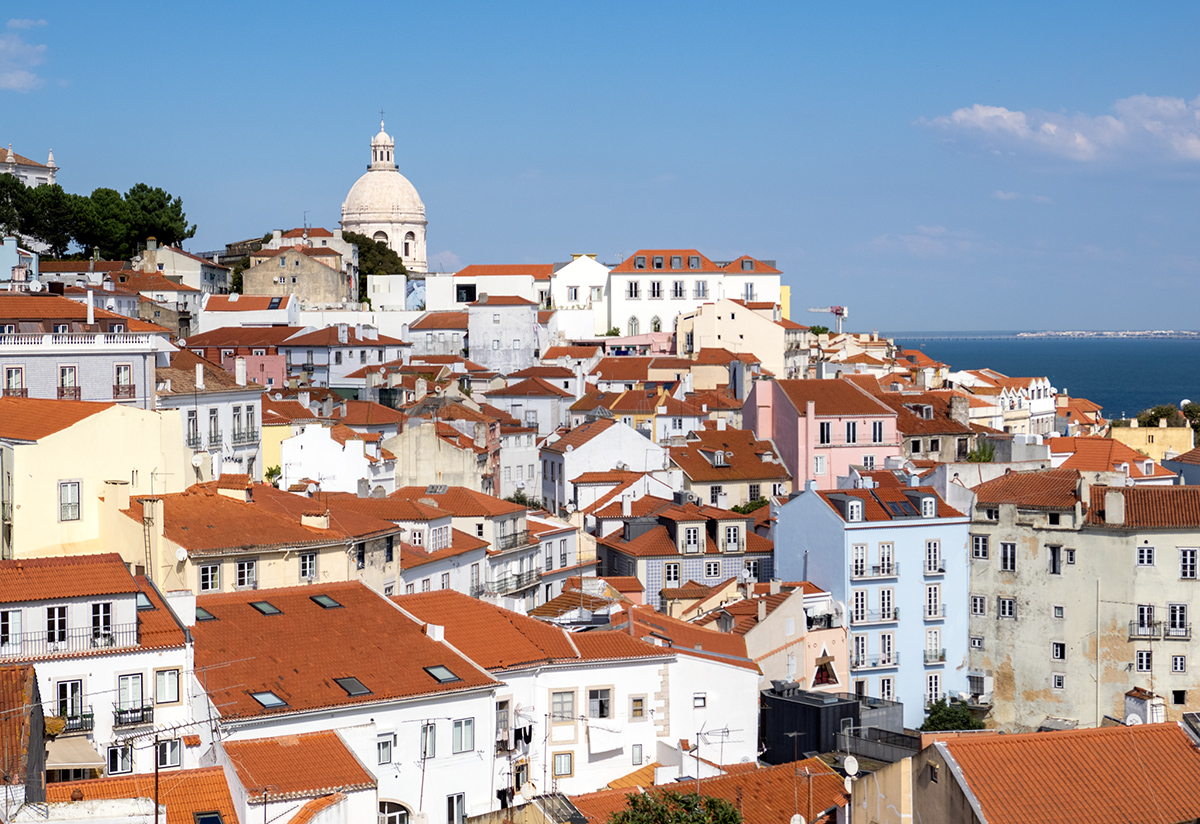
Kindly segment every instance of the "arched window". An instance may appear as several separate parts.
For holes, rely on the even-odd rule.
[[[415,255],[416,249],[416,240],[414,232],[407,232],[404,238],[403,249],[403,257],[411,257]]]
[[[628,324],[629,335],[634,336],[638,335],[640,326],[637,317],[631,317]]]
[[[388,241],[388,237],[386,233],[381,231],[379,231],[373,234],[373,240],[386,244]]]
[[[659,317],[656,316],[651,319],[651,331],[656,333],[662,331],[661,326],[661,321]]]
[[[409,811],[402,805],[394,802],[384,801],[380,801],[378,808],[378,824],[408,824],[409,820]]]

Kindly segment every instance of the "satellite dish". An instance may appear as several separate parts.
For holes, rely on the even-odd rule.
[[[859,764],[857,759],[854,755],[849,755],[844,759],[843,768],[847,775],[851,777],[856,776],[859,770]]]
[[[309,483],[306,488],[306,492],[311,495],[317,491],[317,485],[314,483]]]
[[[181,563],[186,561],[188,556],[186,549],[182,547],[178,547],[175,554],[177,561]]]
[[[532,783],[527,781],[522,786],[520,790],[521,795],[527,799],[533,798],[536,794],[536,789]]]
[[[202,466],[204,458],[203,453],[197,453],[193,455],[191,462],[193,467],[198,469]]]
[[[852,793],[852,781],[851,777],[847,776],[844,780],[844,788],[846,793],[848,794]]]
[[[1143,723],[1143,719],[1136,713],[1129,713],[1125,720],[1126,726],[1135,726]]]
[[[790,824],[806,824],[804,816],[797,813],[790,818]]]
[[[747,581],[751,578],[751,574],[749,568],[744,568],[741,574],[742,579]]]
[[[30,292],[40,292],[43,287],[41,282],[35,280],[29,282],[27,287]]]

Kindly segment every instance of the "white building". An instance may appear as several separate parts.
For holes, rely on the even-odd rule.
[[[295,327],[302,326],[300,319],[300,302],[294,295],[276,296],[254,296],[235,293],[227,295],[204,294],[196,326],[196,333],[204,333],[216,329],[230,327],[259,327],[274,326]]]
[[[54,185],[56,181],[56,175],[59,168],[55,162],[53,150],[49,150],[47,163],[43,164],[14,152],[10,143],[5,154],[3,163],[0,167],[0,173],[6,173],[15,176],[26,186],[31,188],[44,185]]]
[[[201,292],[223,294],[228,293],[231,285],[231,270],[225,266],[187,252],[177,247],[159,246],[154,238],[149,238],[142,253],[132,260],[132,268],[145,272],[156,272],[168,279],[180,282]]]
[[[595,259],[595,255],[585,254],[574,254],[571,262],[556,268],[551,283],[551,302],[556,311],[559,336],[566,340],[589,339],[606,334],[611,325],[608,310],[610,268]]]
[[[427,225],[425,207],[413,184],[399,172],[394,157],[394,139],[385,132],[382,119],[380,131],[371,141],[371,160],[367,172],[355,182],[342,205],[341,230],[358,233],[388,245],[401,258],[407,271],[423,273],[427,271],[426,229]]]
[[[530,367],[535,363],[537,355],[538,314],[536,305],[527,299],[507,296],[490,296],[485,294],[468,306],[469,358],[489,370],[505,374]]]
[[[667,469],[669,461],[667,450],[651,441],[629,425],[607,418],[599,418],[587,422],[567,432],[559,438],[544,444],[541,451],[542,465],[542,504],[553,514],[566,515],[578,505],[572,480],[585,473],[618,469],[636,472],[653,472]]]
[[[395,457],[381,447],[382,436],[378,433],[358,433],[343,425],[328,427],[317,424],[308,424],[297,434],[283,440],[279,444],[281,465],[280,487],[284,489],[308,479],[316,480],[324,492],[356,492],[365,481],[370,492],[391,493],[395,488]]]
[[[540,498],[542,488],[540,472],[539,439],[536,428],[530,427],[506,425],[502,423],[500,427],[500,480],[498,494],[500,498],[508,498],[520,491],[532,499]]]
[[[532,377],[520,381],[509,386],[487,391],[487,401],[508,413],[526,426],[536,428],[539,436],[544,437],[570,422],[569,408],[575,399],[571,393],[554,385],[542,378]]]

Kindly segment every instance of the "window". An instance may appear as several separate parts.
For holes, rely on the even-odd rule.
[[[627,284],[627,288],[626,293],[627,299],[638,299],[640,296],[640,282],[631,280]]]
[[[932,585],[926,587],[926,618],[938,618],[943,617],[943,610],[940,599],[940,585]]]
[[[940,555],[940,542],[935,540],[926,541],[925,556],[926,573],[939,573],[944,571]],[[931,500],[926,497],[926,501]]]
[[[157,763],[159,767],[178,767],[181,763],[181,755],[182,747],[179,739],[173,739],[165,741],[160,741],[157,746]]]
[[[989,537],[985,535],[976,535],[972,537],[972,558],[980,560],[987,560],[989,549]]]
[[[1053,605],[1052,612],[1053,618],[1058,619],[1063,619],[1065,616],[1065,611],[1063,606],[1059,605]]]
[[[708,297],[707,286],[707,281],[697,281],[695,284],[696,298],[700,299],[704,299]]]
[[[922,516],[927,518],[936,516],[936,499],[930,496],[921,498],[922,510]]]
[[[748,497],[749,501],[757,501],[761,496],[761,484],[749,484],[748,489]]]
[[[874,470],[876,467],[876,459],[874,455],[867,454],[862,457],[862,464],[865,469],[870,470]]]
[[[915,455],[921,452],[922,441],[919,439],[913,439],[911,443],[911,451],[913,455]]]
[[[641,744],[631,744],[632,765],[637,766],[641,766],[643,761],[643,749]]]
[[[80,716],[83,711],[82,680],[58,681],[57,688],[57,715],[70,718]]]
[[[853,444],[857,443],[857,422],[853,421],[848,421],[846,424],[846,444]]]
[[[611,690],[606,688],[589,690],[589,718],[611,718]]]
[[[1058,546],[1048,546],[1047,549],[1049,553],[1049,574],[1054,575],[1062,575],[1062,549]]]
[[[1075,565],[1075,549],[1064,549],[1064,560],[1067,565]]]
[[[709,578],[715,578],[720,576],[721,570],[720,562],[705,562],[705,576]]]
[[[92,636],[94,641],[111,642],[112,630],[112,602],[107,602],[92,603]]]
[[[555,753],[553,757],[554,777],[564,777],[573,775],[573,755],[570,751],[569,752]]]
[[[440,589],[446,590],[450,588],[450,573],[441,573],[440,584]]]
[[[245,560],[243,561],[238,561],[236,567],[236,586],[240,588],[255,588],[257,585],[256,568],[256,560]]]
[[[465,824],[465,797],[463,793],[458,793],[447,797],[447,824]]]
[[[1180,549],[1180,578],[1187,579],[1196,579],[1197,575],[1197,554],[1198,550],[1194,548]]]
[[[317,556],[316,553],[302,553],[299,557],[299,571],[301,580],[311,581],[315,578]]]
[[[452,751],[456,754],[474,751],[474,718],[470,719],[462,719],[453,721],[453,728]]]
[[[1190,627],[1188,623],[1187,604],[1181,603],[1168,604],[1168,620],[1166,631],[1166,638],[1190,638]]]
[[[1000,546],[1001,556],[1000,570],[1004,571],[1015,571],[1016,567],[1016,543],[1001,542]]]
[[[650,281],[650,297],[656,299],[662,297],[662,285],[661,281]]]
[[[719,503],[720,497],[723,491],[722,485],[716,484],[710,485],[710,504],[716,507]]]
[[[560,555],[559,563],[560,567],[567,567],[567,557],[566,538],[559,540],[559,557]]]
[[[999,521],[999,509],[985,509],[985,519],[993,521]]]
[[[658,270],[663,269],[664,265],[664,257],[656,255],[652,259],[652,268]]]
[[[971,598],[971,614],[978,616],[986,616],[986,596],[972,595]]]
[[[853,522],[860,522],[862,519],[863,508],[862,510],[862,502],[859,500],[850,500],[847,505],[847,520]]]
[[[75,481],[59,482],[59,521],[74,521],[80,519],[80,481]]]
[[[47,608],[47,642],[51,644],[67,642],[67,606],[53,606]]]
[[[867,546],[864,544],[857,544],[852,547],[852,562],[851,577],[863,577],[866,573],[866,560]]]
[[[381,734],[377,736],[377,764],[384,765],[392,763],[392,755],[395,742],[395,736],[392,732],[387,734]]]
[[[422,723],[420,736],[421,758],[426,759],[434,758],[436,754],[436,722]]]
[[[11,648],[5,652],[18,651],[22,640],[21,617],[21,610],[9,610],[0,612],[0,646]]]
[[[1148,650],[1138,650],[1136,653],[1136,672],[1150,672],[1152,668],[1152,653]]]
[[[884,440],[884,423],[881,421],[874,421],[872,424],[872,443],[882,443]]]
[[[894,700],[894,679],[891,677],[885,677],[880,679],[880,697],[886,700]]]
[[[699,552],[699,535],[700,531],[699,527],[686,527],[684,531],[685,540],[684,541],[684,553],[694,553]]]
[[[741,531],[739,526],[725,526],[725,545],[724,550],[728,552],[733,552],[741,549],[741,544],[740,537]]]
[[[641,719],[645,717],[645,698],[641,697],[634,697],[630,699],[630,719]]]
[[[199,568],[200,592],[206,592],[219,591],[220,587],[220,565],[204,565]]]
[[[575,693],[572,691],[564,691],[562,692],[553,692],[551,698],[552,709],[551,716],[552,720],[558,722],[573,721],[575,717]]]
[[[155,703],[162,704],[178,703],[180,699],[179,692],[179,677],[180,673],[178,669],[156,671],[155,676]]]
[[[415,584],[411,583],[407,583],[405,586],[405,594],[414,594],[415,590]]]
[[[1065,660],[1066,646],[1064,642],[1051,642],[1051,658],[1054,660]]]
[[[1137,548],[1137,566],[1154,566],[1154,547],[1141,546]]]
[[[684,281],[677,280],[672,283],[672,299],[681,299],[686,297],[686,290]],[[681,267],[672,267],[676,269]]]
[[[1015,599],[1002,597],[998,599],[998,617],[1016,619],[1016,604]]]
[[[549,543],[544,546],[545,562],[545,570],[551,570],[554,568],[553,561],[554,557],[552,544]]]
[[[108,762],[107,773],[110,775],[125,774],[133,772],[133,759],[132,746],[128,745],[122,746],[112,746],[108,748]]]
[[[940,439],[934,438],[929,439],[929,446],[928,448],[930,453],[938,453],[940,450]]]
[[[706,693],[694,693],[693,698],[693,708],[706,708],[707,704]]]
[[[24,371],[23,367],[6,367],[4,386],[5,394],[14,395],[22,394],[24,387]]]
[[[826,459],[824,455],[816,455],[814,457],[813,474],[823,476],[826,472]]]
[[[664,566],[664,582],[667,584],[678,584],[680,581],[680,563],[666,563]]]
[[[1172,655],[1172,673],[1182,673],[1186,672],[1186,657],[1183,655]]]
[[[978,636],[972,636],[970,639],[970,644],[971,648],[976,649],[983,649],[984,645],[983,642],[983,638]]]

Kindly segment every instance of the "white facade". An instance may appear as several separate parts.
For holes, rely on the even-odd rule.
[[[636,335],[659,331],[672,332],[679,314],[693,311],[706,302],[728,298],[778,303],[780,299],[780,274],[678,270],[648,268],[644,270],[622,272],[615,270],[611,273],[609,286],[610,302],[609,315],[611,326],[616,327],[622,335]]]
[[[573,575],[580,575],[579,563],[578,529],[572,525],[541,518],[530,518],[531,524],[542,529],[549,525],[551,529],[537,532],[537,538],[541,542],[542,560],[541,591],[538,603],[545,603],[563,592],[567,578]]]
[[[588,339],[605,334],[611,325],[609,307],[609,267],[597,262],[594,255],[576,255],[571,262],[558,269],[554,274],[551,285],[552,304],[556,311],[559,337],[566,340]]]
[[[351,188],[342,207],[341,230],[358,233],[388,245],[402,260],[407,271],[423,273],[427,271],[426,226],[425,207],[413,185],[398,171],[394,156],[394,139],[385,132],[382,119],[380,131],[371,141],[371,161],[366,172]]]
[[[382,456],[379,439],[346,438],[344,443],[334,439],[330,428],[317,424],[308,424],[298,434],[284,440],[279,444],[281,463],[281,488],[285,489],[304,479],[312,479],[318,482],[323,492],[357,492],[360,480],[366,480],[372,493],[378,489],[390,494],[395,488],[395,460]]]
[[[652,472],[666,470],[669,464],[669,454],[666,449],[652,442],[632,427],[615,421],[612,425],[585,442],[566,451],[543,448],[541,453],[542,461],[542,502],[551,513],[566,514],[567,503],[576,506],[574,485],[571,480],[586,472],[597,472],[618,469],[626,469],[636,472]]]
[[[269,309],[270,301],[260,297],[253,297],[242,306],[243,297],[235,293],[215,301],[210,299],[212,294],[205,294],[191,310],[196,321],[196,333],[206,333],[215,329],[233,327],[302,326],[300,318],[300,301],[293,296],[286,296],[279,301],[278,308]],[[197,293],[187,292],[178,294],[195,297]],[[248,303],[256,308],[243,308]],[[268,305],[259,308],[263,302]]]
[[[185,443],[200,460],[192,465],[196,470],[195,482],[218,478],[225,472],[248,474],[255,483],[262,480],[261,440],[262,390],[252,384],[250,389],[225,392],[213,391],[184,394],[159,393],[157,404],[160,410],[177,410],[182,420]]]
[[[499,299],[485,302],[481,299],[468,307],[469,359],[492,371],[507,374],[532,366],[536,360],[538,326],[537,307],[530,302]]]
[[[56,175],[59,168],[55,162],[53,150],[49,150],[47,163],[43,164],[15,153],[10,142],[3,156],[3,163],[0,167],[0,173],[6,173],[15,176],[27,187],[31,188],[44,185],[54,185],[56,181]]]
[[[177,280],[187,286],[205,293],[225,294],[229,292],[231,272],[229,268],[188,253],[179,248],[160,246],[151,238],[147,243],[146,249],[133,261],[133,268],[146,272],[156,272],[164,277]]]
[[[509,427],[501,426],[499,498],[509,498],[519,490],[531,498],[538,498],[541,494],[541,482],[538,437],[535,430],[522,427]]]

